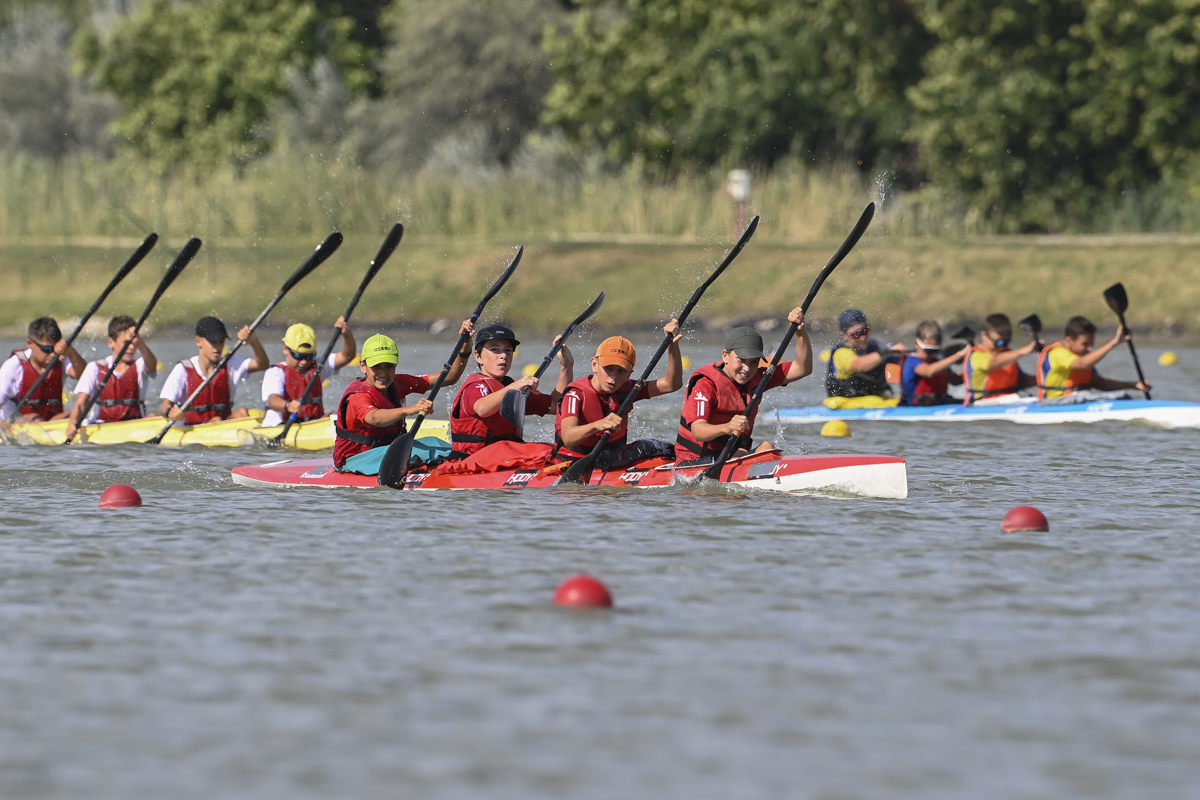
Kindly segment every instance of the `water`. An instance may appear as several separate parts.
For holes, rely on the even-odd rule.
[[[230,467],[279,457],[268,450],[0,447],[0,796],[7,798],[612,798],[1061,798],[1194,797],[1200,778],[1200,555],[1194,454],[1200,433],[1117,423],[1040,427],[983,422],[960,425],[858,423],[850,440],[821,440],[814,428],[788,427],[783,441],[788,451],[891,453],[909,459],[910,498],[898,501],[719,493],[548,491],[433,494],[276,492],[233,486]],[[603,577],[617,599],[613,611],[572,614],[548,602],[560,580],[581,570]],[[1159,368],[1151,347],[1143,357],[1162,399],[1192,399],[1200,386],[1200,350],[1182,350],[1180,367]],[[999,518],[1019,502],[1037,504],[1051,520],[1050,534],[999,534]],[[638,433],[670,437],[679,405],[666,397],[638,409]],[[97,495],[115,481],[132,483],[147,500],[141,509],[99,511]],[[435,370],[446,346],[421,345],[402,353],[403,366]],[[813,402],[818,381],[775,392],[769,407]],[[1129,375],[1128,356],[1112,355],[1105,374]],[[187,353],[185,342],[161,345],[163,362]],[[541,345],[525,344],[518,363],[540,358]]]

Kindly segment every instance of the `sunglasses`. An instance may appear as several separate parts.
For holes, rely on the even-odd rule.
[[[285,348],[292,357],[298,361],[315,361],[315,353],[310,353],[306,354],[297,352],[289,348]]]
[[[41,344],[34,342],[30,341],[31,345],[41,350],[45,354],[49,355],[54,353],[54,345],[49,345]]]
[[[869,327],[856,332],[846,332],[846,335],[851,338],[856,339],[864,338],[869,336],[870,331]]]
[[[938,353],[941,349],[941,345],[927,345],[920,343],[918,343],[919,348],[923,351],[927,353]]]

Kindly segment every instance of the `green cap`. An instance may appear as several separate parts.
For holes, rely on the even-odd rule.
[[[376,334],[367,339],[363,346],[361,357],[362,362],[369,366],[375,366],[382,363],[398,364],[398,349],[394,340],[382,334]]]
[[[752,328],[746,327],[735,327],[728,332],[725,341],[724,350],[733,352],[741,359],[746,360],[759,359],[763,358],[763,340],[760,334]]]

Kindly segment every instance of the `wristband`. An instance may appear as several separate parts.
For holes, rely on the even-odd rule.
[[[469,349],[467,350],[458,352],[457,355],[460,358],[466,359],[470,356],[471,350]]]

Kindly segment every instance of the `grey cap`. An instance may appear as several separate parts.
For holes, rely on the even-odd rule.
[[[724,350],[734,352],[740,359],[747,360],[763,358],[763,339],[757,331],[749,327],[735,327],[728,332],[725,339]]]

